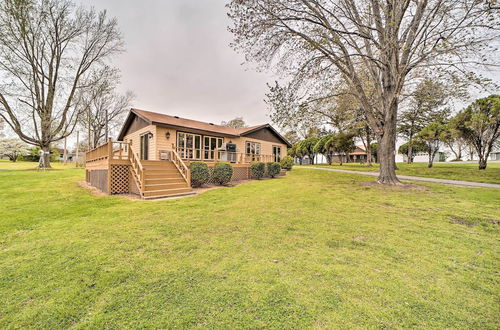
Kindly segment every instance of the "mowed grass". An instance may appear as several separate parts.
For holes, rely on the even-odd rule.
[[[499,297],[499,220],[500,191],[427,184],[416,190],[361,185],[368,177],[312,170],[294,170],[285,178],[250,182],[235,187],[212,190],[196,197],[164,201],[132,201],[117,197],[94,196],[74,183],[85,176],[82,169],[68,168],[44,172],[26,171],[0,171],[0,328],[136,328],[141,327],[178,328],[344,328],[363,327],[409,328],[497,328],[500,322]]]
[[[500,184],[500,162],[489,162],[486,170],[478,170],[478,164],[474,163],[465,163],[451,162],[447,163],[441,162],[435,162],[432,168],[428,168],[426,163],[415,163],[411,164],[403,163],[397,163],[398,169],[396,174],[403,175],[438,178],[445,179],[489,183],[495,183]],[[367,167],[366,165],[357,163],[345,163],[341,166],[337,163],[333,163],[332,165],[324,164],[306,165],[329,168],[334,168],[347,170],[366,171],[379,171],[379,164],[375,164],[371,167]]]

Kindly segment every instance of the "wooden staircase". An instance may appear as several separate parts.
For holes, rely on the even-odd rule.
[[[141,188],[142,197],[146,199],[168,197],[192,194],[193,192],[190,186],[186,181],[177,167],[172,161],[154,160],[141,160],[144,179],[143,179],[144,187]]]

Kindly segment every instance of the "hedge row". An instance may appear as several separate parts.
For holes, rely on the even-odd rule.
[[[210,170],[206,162],[191,162],[189,166],[191,173],[191,185],[194,187],[199,187],[208,182],[211,181],[218,184],[223,185],[227,184],[230,181],[233,174],[233,168],[229,163],[223,162],[216,163],[212,169]]]
[[[281,167],[280,163],[274,162],[265,163],[263,162],[255,162],[251,164],[251,174],[252,178],[259,179],[267,175],[273,178],[280,173],[281,169]]]
[[[220,185],[225,185],[230,182],[233,174],[233,169],[230,163],[224,162],[217,162],[211,170],[206,163],[197,161],[195,162],[191,162],[189,166],[191,173],[191,185],[194,187],[199,187],[210,181]],[[251,178],[260,179],[266,175],[273,178],[280,173],[282,166],[277,162],[271,162],[267,163],[261,162],[255,162],[251,164]]]

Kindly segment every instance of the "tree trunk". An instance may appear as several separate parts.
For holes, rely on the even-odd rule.
[[[46,146],[42,146],[41,149],[44,153],[40,156],[43,157],[43,162],[40,162],[39,165],[40,168],[51,168],[50,159],[50,145]]]
[[[413,153],[412,142],[413,134],[410,134],[409,140],[408,142],[407,159],[407,164],[411,164],[413,161]]]
[[[487,157],[483,156],[480,156],[479,159],[479,170],[485,170],[487,166]]]
[[[431,153],[429,153],[428,164],[428,168],[432,168],[433,166],[433,161],[434,155]]]
[[[396,175],[395,151],[396,135],[396,126],[397,104],[393,104],[391,107],[391,116],[386,120],[383,135],[379,136],[379,145],[377,151],[377,158],[380,164],[380,170],[377,182],[381,184],[394,185],[402,185]]]
[[[366,142],[367,140],[366,149],[366,157],[367,165],[368,167],[372,167],[372,154],[371,143],[371,139],[368,126],[367,127],[367,135]]]

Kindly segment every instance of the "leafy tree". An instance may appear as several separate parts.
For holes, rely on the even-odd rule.
[[[453,124],[454,123],[450,122],[446,124],[445,129],[442,136],[442,140],[445,145],[451,150],[455,157],[454,161],[462,161],[463,153],[468,143],[460,136],[460,132],[455,128],[454,129]]]
[[[432,122],[440,120],[446,116],[448,110],[442,108],[451,94],[443,84],[428,77],[418,84],[410,99],[409,106],[403,111],[398,119],[398,130],[399,134],[408,140],[407,151],[407,162],[410,163],[413,161],[413,145],[414,147],[413,139],[417,133]]]
[[[454,127],[460,136],[473,146],[479,158],[479,169],[486,169],[489,155],[500,136],[500,95],[492,95],[487,97],[476,100],[465,109],[458,113],[452,121]]]
[[[98,76],[92,73],[98,71],[106,59],[122,50],[122,38],[115,19],[109,19],[104,11],[98,13],[93,9],[77,8],[70,0],[2,0],[0,4],[0,115],[11,129],[26,143],[38,146],[48,153],[52,144],[65,138],[72,133],[82,112],[83,94],[89,87],[97,83]],[[44,165],[50,168],[50,158],[47,153]]]
[[[348,154],[354,150],[355,148],[355,143],[354,139],[355,135],[352,133],[339,133],[334,136],[333,141],[335,151],[340,154],[340,165],[342,165],[342,155],[345,155],[346,157],[347,162],[349,162]]]
[[[0,155],[8,157],[10,161],[14,162],[21,156],[27,154],[25,153],[29,153],[29,149],[27,148],[26,144],[21,141],[14,139],[9,139],[7,140],[0,140]]]
[[[234,35],[234,47],[244,53],[247,61],[254,61],[261,64],[260,68],[272,67],[288,81],[285,103],[291,100],[290,104],[306,104],[306,100],[317,100],[331,96],[332,89],[324,86],[334,86],[338,83],[347,83],[360,104],[379,144],[378,156],[381,166],[378,182],[386,184],[400,184],[395,172],[396,123],[401,96],[409,81],[434,71],[443,78],[464,74],[477,81],[466,65],[477,62],[488,64],[496,61],[494,47],[491,41],[498,36],[499,15],[483,1],[450,0],[411,1],[407,0],[369,1],[360,0],[344,1],[313,0],[232,0],[227,6],[234,25],[229,28]]]
[[[425,127],[417,134],[415,138],[417,143],[425,145],[426,152],[428,153],[428,167],[432,169],[434,157],[439,150],[442,144],[443,138],[443,134],[445,131],[445,125],[439,122],[433,122]]]
[[[303,140],[297,144],[297,152],[304,156],[308,156],[310,160],[311,164],[314,164],[315,156],[315,152],[314,148],[319,139],[318,137],[314,136],[313,136]]]
[[[409,141],[405,143],[399,147],[398,151],[400,154],[404,154],[408,156],[414,157],[416,153],[423,152],[427,152],[427,149],[425,145],[419,141],[414,139],[413,138],[411,142]],[[411,146],[412,152],[408,152],[408,150]],[[410,161],[413,162],[413,159]]]
[[[227,121],[223,121],[222,120],[221,125],[238,129],[239,128],[243,128],[248,127],[248,126],[244,120],[243,117],[237,117],[233,119],[226,122]]]
[[[331,165],[333,156],[334,148],[333,150],[332,138],[335,136],[332,134],[328,134],[318,139],[318,140],[313,149],[315,153],[321,154],[325,156],[327,160],[327,163]]]
[[[297,158],[299,159],[299,164],[302,165],[304,155],[302,153],[299,147],[299,143],[297,143],[290,148],[288,148],[287,152],[289,156],[293,157],[294,159]]]

